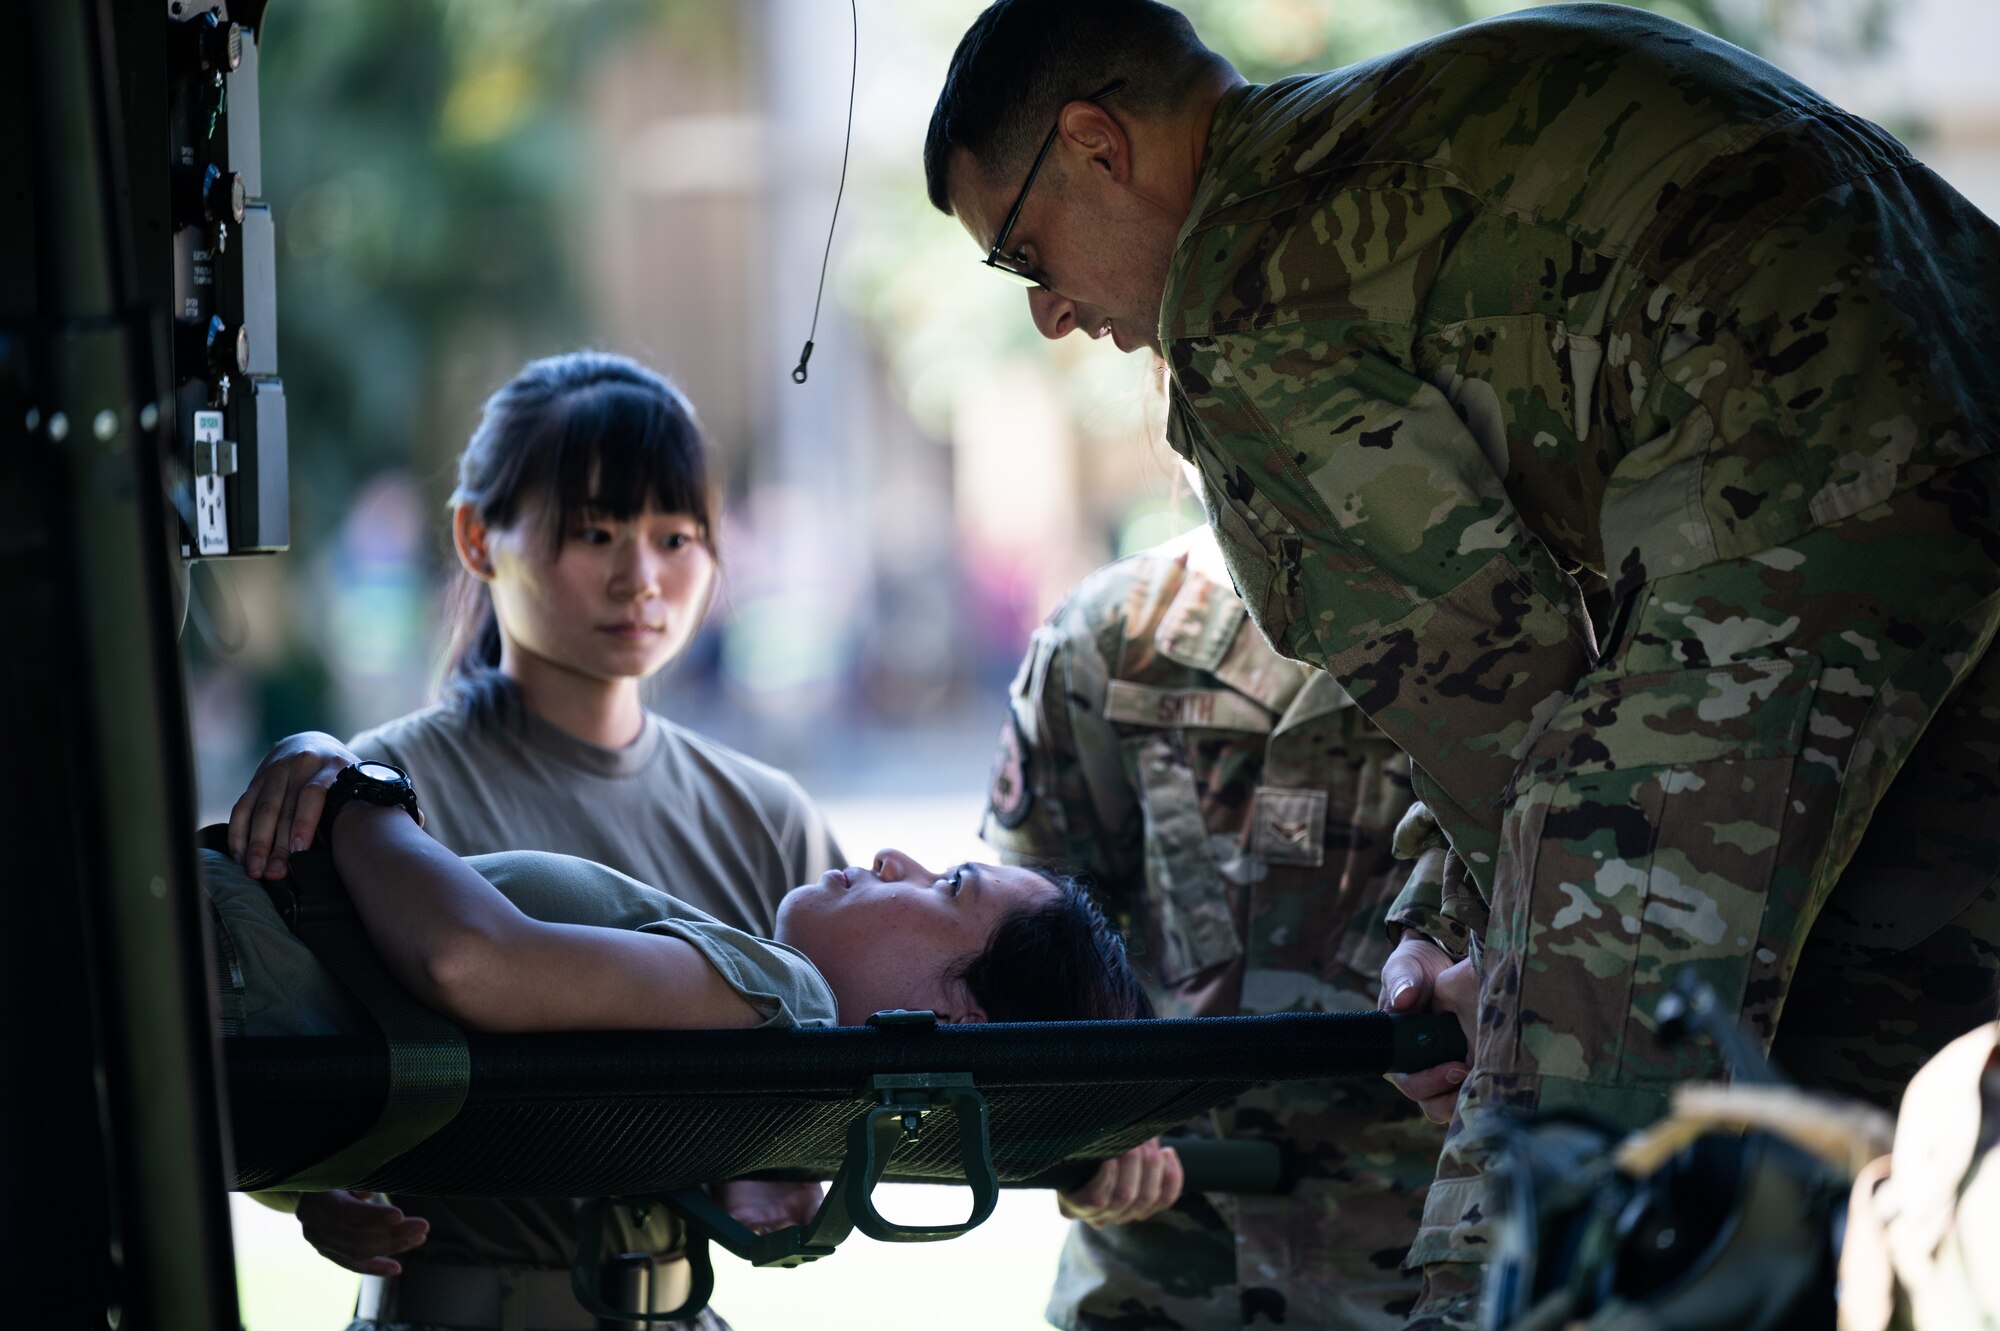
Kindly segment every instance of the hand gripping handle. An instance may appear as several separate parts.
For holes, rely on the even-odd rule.
[[[1420,1071],[1445,1062],[1466,1060],[1468,1053],[1466,1041],[1457,1016],[1447,1013],[1388,1014],[1392,1032],[1392,1044],[1389,1071],[1400,1073]]]

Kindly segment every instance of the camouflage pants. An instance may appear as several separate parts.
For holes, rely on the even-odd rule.
[[[1262,1088],[1217,1113],[1217,1121],[1230,1136],[1268,1137],[1281,1124],[1303,1176],[1292,1192],[1276,1197],[1193,1197],[1151,1221],[1097,1230],[1073,1225],[1047,1312],[1049,1322],[1068,1331],[1228,1331],[1263,1326],[1325,1328],[1331,1331],[1395,1331],[1416,1299],[1418,1281],[1402,1267],[1421,1214],[1424,1190],[1434,1170],[1439,1131],[1393,1089],[1380,1081]]]
[[[1675,1083],[1722,1074],[1710,1048],[1665,1046],[1654,1035],[1651,1010],[1674,975],[1691,965],[1802,1080],[1888,1101],[1935,1050],[1992,1015],[2000,966],[2000,766],[2000,652],[1987,651],[2000,620],[2000,468],[1982,461],[1939,475],[1888,501],[1769,551],[1650,581],[1630,599],[1600,667],[1584,678],[1523,761],[1505,820],[1488,932],[1474,1061],[1411,1259],[1426,1264],[1427,1290],[1413,1326],[1470,1325],[1488,1212],[1482,1173],[1499,1113],[1570,1108],[1633,1127],[1659,1116]]]

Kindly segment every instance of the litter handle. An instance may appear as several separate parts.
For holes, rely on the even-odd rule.
[[[1387,1018],[1392,1024],[1393,1039],[1389,1071],[1403,1073],[1419,1071],[1447,1062],[1465,1060],[1468,1053],[1463,1031],[1456,1016],[1448,1013],[1393,1014]]]
[[[1181,1160],[1185,1191],[1250,1196],[1280,1195],[1291,1191],[1296,1180],[1287,1166],[1287,1156],[1277,1142],[1254,1140],[1222,1140],[1188,1137],[1163,1139],[1163,1144],[1173,1147]]]

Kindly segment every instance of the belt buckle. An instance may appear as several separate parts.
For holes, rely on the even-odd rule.
[[[607,1258],[600,1266],[600,1294],[611,1306],[623,1309],[653,1311],[652,1289],[655,1260],[650,1253],[626,1252]],[[650,1324],[628,1320],[599,1318],[599,1331],[647,1331]]]

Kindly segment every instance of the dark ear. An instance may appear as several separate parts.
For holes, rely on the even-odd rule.
[[[1065,151],[1071,155],[1073,169],[1085,164],[1106,172],[1114,182],[1123,184],[1131,174],[1131,140],[1124,126],[1100,104],[1082,100],[1068,102],[1059,114],[1060,135]]]
[[[940,1012],[940,1019],[946,1024],[988,1024],[991,1019],[980,1003],[976,1000],[963,980],[955,977],[946,977],[946,996],[951,1012]]]

